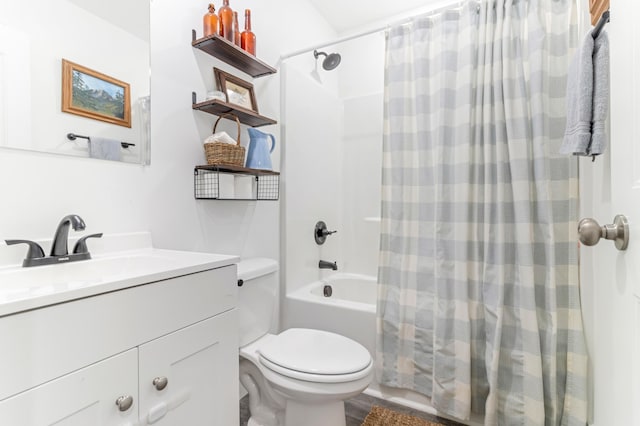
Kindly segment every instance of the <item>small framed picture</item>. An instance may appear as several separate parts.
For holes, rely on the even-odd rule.
[[[214,68],[214,73],[218,88],[227,96],[227,102],[258,113],[258,109],[254,89],[252,84],[217,68]]]
[[[130,85],[124,82],[78,64],[62,59],[62,111],[126,127],[131,127],[131,116]]]

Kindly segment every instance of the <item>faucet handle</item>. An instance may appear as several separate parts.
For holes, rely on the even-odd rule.
[[[332,231],[329,231],[325,222],[321,221],[318,221],[315,226],[314,233],[314,239],[318,245],[322,245],[326,241],[326,237],[333,234],[337,232],[336,230]]]
[[[26,244],[29,246],[28,253],[27,251],[26,259],[44,258],[45,256],[44,252],[41,246],[35,242],[28,240],[21,240],[18,239],[14,240],[4,240],[7,245]]]
[[[79,239],[76,243],[74,247],[73,252],[75,254],[89,253],[88,248],[86,242],[87,239],[92,238],[101,238],[103,235],[103,233],[95,233],[97,234],[93,234],[87,235]]]

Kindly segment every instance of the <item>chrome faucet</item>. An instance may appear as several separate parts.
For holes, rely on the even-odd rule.
[[[322,260],[320,260],[319,263],[318,267],[321,269],[327,269],[338,270],[337,262],[330,262]]]
[[[87,238],[97,238],[102,237],[102,233],[87,235],[79,239],[75,245],[72,254],[68,254],[68,242],[69,228],[71,227],[76,231],[85,229],[85,223],[78,215],[72,214],[64,217],[60,222],[56,230],[53,240],[50,256],[45,256],[44,252],[41,246],[33,241],[25,240],[5,240],[6,245],[27,244],[29,248],[27,255],[23,262],[23,267],[37,266],[74,261],[90,259],[91,257],[86,244]]]
[[[86,226],[84,222],[80,216],[73,214],[64,217],[59,223],[53,238],[53,241],[51,249],[51,257],[60,256],[64,256],[68,255],[68,238],[70,225],[75,231],[84,230]]]

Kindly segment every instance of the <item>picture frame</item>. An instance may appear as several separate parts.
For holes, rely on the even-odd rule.
[[[131,128],[131,97],[129,84],[89,68],[62,58],[62,111],[73,114],[122,126]]]
[[[226,95],[227,102],[248,110],[258,113],[258,108],[253,85],[233,75],[214,67],[214,76],[219,89],[221,91]]]

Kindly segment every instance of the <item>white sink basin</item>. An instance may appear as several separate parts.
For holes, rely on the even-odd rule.
[[[19,266],[0,268],[0,316],[16,313],[21,311],[134,286],[234,264],[240,259],[234,256],[147,248],[143,249],[104,255],[95,255],[93,259],[62,264],[24,268]]]

